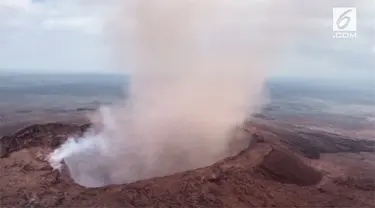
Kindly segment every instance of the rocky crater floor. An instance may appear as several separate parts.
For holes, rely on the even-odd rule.
[[[89,128],[89,124],[77,125],[53,123],[30,126],[0,139],[0,176],[0,207],[7,207],[247,207],[374,207],[375,175],[375,141],[351,138],[336,134],[314,131],[302,128],[281,126],[269,121],[258,120],[247,123],[242,130],[248,134],[241,144],[246,144],[243,151],[232,157],[219,161],[211,166],[163,177],[140,181],[129,184],[90,189],[74,184],[68,176],[52,170],[45,161],[45,157],[71,135],[79,135]]]

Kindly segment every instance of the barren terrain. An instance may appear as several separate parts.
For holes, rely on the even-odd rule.
[[[55,148],[70,135],[82,133],[89,125],[80,125],[52,123],[31,126],[1,139],[1,159],[0,198],[2,207],[374,207],[375,175],[375,141],[367,140],[355,140],[336,134],[317,132],[302,128],[286,128],[274,122],[259,119],[245,124],[244,131],[249,134],[245,141],[238,141],[244,146],[244,150],[237,155],[218,162],[211,166],[164,177],[151,179],[123,185],[116,185],[104,188],[88,189],[74,184],[69,178],[66,172],[60,173],[52,170],[44,160],[47,154]]]
[[[101,105],[111,103],[123,99],[123,79],[115,76],[52,76],[0,76],[0,207],[9,207],[252,207],[374,207],[375,181],[375,168],[374,91],[370,84],[367,90],[354,88],[361,86],[351,85],[324,86],[321,82],[298,82],[284,81],[269,83],[270,101],[261,112],[243,126],[246,137],[233,142],[234,156],[217,162],[211,166],[163,177],[140,181],[134,183],[93,189],[88,189],[75,184],[69,178],[66,170],[61,173],[52,170],[45,160],[46,156],[69,136],[81,134],[90,126],[86,115]],[[244,150],[238,154],[238,148]]]

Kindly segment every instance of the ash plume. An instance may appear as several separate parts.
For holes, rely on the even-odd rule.
[[[63,161],[74,181],[83,186],[94,187],[132,182],[153,177],[162,176],[210,165],[229,155],[233,129],[261,108],[264,100],[263,87],[272,62],[276,59],[281,49],[295,33],[297,25],[293,20],[297,18],[296,9],[299,1],[287,1],[203,0],[199,1],[179,0],[144,0],[140,1],[126,1],[123,9],[129,11],[116,17],[111,23],[115,27],[111,31],[115,50],[122,66],[128,71],[131,66],[130,93],[128,99],[115,105],[101,107],[93,123],[101,128],[98,133],[88,132],[81,138],[72,138],[51,154],[49,160],[53,168],[60,168]],[[124,22],[132,23],[124,27]]]

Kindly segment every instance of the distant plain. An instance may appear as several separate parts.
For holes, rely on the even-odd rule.
[[[87,122],[87,114],[96,109],[101,105],[108,105],[124,98],[129,76],[84,74],[79,75],[67,74],[7,74],[0,76],[0,137],[9,134],[31,124],[52,122],[81,123]],[[328,131],[346,135],[356,138],[375,139],[374,125],[375,119],[375,91],[372,83],[335,81],[331,80],[270,78],[267,82],[266,87],[267,105],[255,116],[277,121],[282,124],[308,127],[317,130]]]

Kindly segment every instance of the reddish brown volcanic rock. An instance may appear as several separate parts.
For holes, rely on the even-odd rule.
[[[26,148],[42,146],[46,148],[55,148],[59,146],[62,142],[66,140],[68,136],[76,135],[80,135],[88,128],[88,124],[80,126],[66,124],[54,123],[47,123],[49,124],[37,125],[32,125],[21,130],[17,132],[10,136],[5,136],[0,139],[0,146],[1,148],[0,157],[4,157],[13,152],[21,149]]]
[[[289,183],[304,186],[314,185],[320,182],[323,176],[323,174],[305,164],[302,160],[291,154],[277,149],[273,149],[256,168],[256,172],[257,171],[262,174],[266,178],[272,179],[284,183]]]
[[[358,141],[327,134],[311,134],[307,131],[301,133],[301,129],[285,129],[269,124],[253,123],[246,127],[248,133],[256,135],[249,146],[237,155],[218,162],[211,166],[168,176],[141,181],[130,184],[112,186],[93,189],[87,189],[74,184],[67,175],[52,171],[43,159],[56,145],[64,140],[67,136],[82,133],[88,126],[79,126],[58,124],[34,125],[1,140],[6,157],[0,159],[1,172],[0,183],[0,199],[1,207],[285,207],[373,207],[374,197],[374,185],[375,155],[370,151],[370,147],[374,147],[374,143],[370,141]],[[320,159],[310,159],[305,156],[304,150],[313,146],[318,151]],[[299,142],[297,138],[301,138],[310,145]]]

